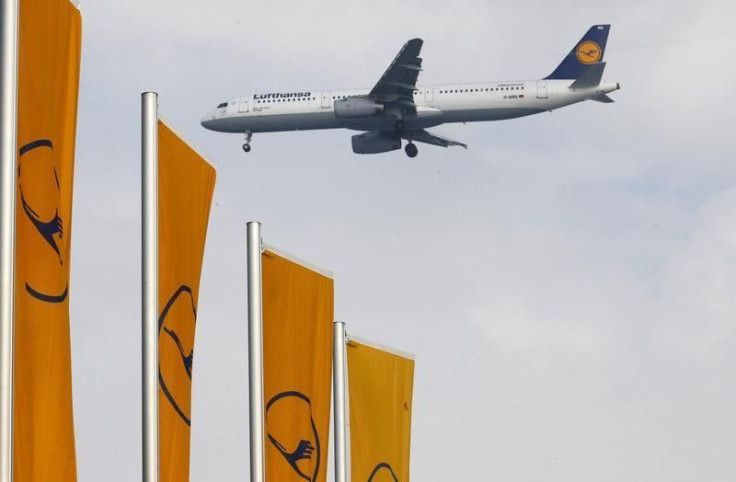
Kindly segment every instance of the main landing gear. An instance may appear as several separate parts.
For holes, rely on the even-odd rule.
[[[395,138],[401,139],[403,136],[408,142],[405,147],[405,152],[409,158],[415,158],[418,154],[418,149],[414,143],[412,142],[411,137],[404,137],[405,131],[405,127],[404,122],[400,117],[395,123],[394,127],[395,131]]]
[[[250,142],[252,137],[252,133],[251,131],[247,131],[244,133],[245,137],[245,142],[242,146],[243,151],[247,153],[251,151],[251,149]]]

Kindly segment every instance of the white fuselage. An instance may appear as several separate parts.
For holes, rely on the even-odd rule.
[[[417,115],[403,118],[404,128],[421,129],[454,122],[472,122],[511,119],[548,111],[583,101],[617,90],[619,85],[613,82],[604,82],[595,87],[580,89],[571,88],[572,80],[534,80],[530,81],[512,81],[446,85],[417,88],[414,95],[414,101],[417,107]],[[369,95],[368,89],[347,91],[253,94],[224,103],[201,120],[203,126],[214,131],[236,133],[280,132],[285,131],[344,128],[365,131],[394,131],[397,117],[385,112],[364,117],[347,119],[335,117],[334,101],[349,97]]]

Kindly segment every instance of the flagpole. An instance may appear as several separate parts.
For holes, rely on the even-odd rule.
[[[15,256],[16,164],[17,143],[18,65],[18,0],[0,0],[0,191],[0,482],[12,482],[13,472],[13,404],[14,347],[14,308]]]
[[[158,95],[153,92],[144,92],[142,96],[142,415],[142,482],[155,482],[159,481],[158,443],[158,264]]]
[[[249,405],[250,437],[250,482],[265,482],[264,413],[263,362],[262,314],[262,274],[261,257],[262,253],[261,226],[260,222],[248,222],[247,227],[247,289],[248,315]]]
[[[334,416],[335,460],[335,482],[348,482],[347,459],[347,418],[346,395],[346,335],[344,322],[334,322],[333,352],[334,350],[333,361]]]

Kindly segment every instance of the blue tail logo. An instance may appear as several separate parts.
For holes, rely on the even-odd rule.
[[[573,80],[577,79],[585,73],[592,65],[603,61],[604,54],[607,40],[610,29],[610,25],[594,25],[588,31],[564,59],[551,75],[545,79],[566,79]]]

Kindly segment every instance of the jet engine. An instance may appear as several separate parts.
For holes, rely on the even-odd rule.
[[[336,117],[341,118],[355,118],[368,117],[377,113],[383,110],[383,105],[375,102],[374,100],[368,98],[354,97],[336,100],[334,103],[334,112]]]
[[[401,139],[388,134],[377,132],[369,132],[352,136],[352,148],[354,153],[359,154],[374,154],[387,152],[400,149],[401,147]]]

